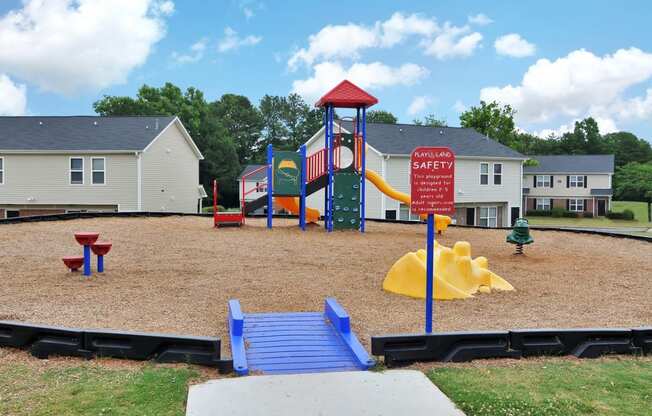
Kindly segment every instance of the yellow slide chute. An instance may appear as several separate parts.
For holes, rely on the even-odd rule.
[[[493,290],[513,291],[514,287],[505,280],[488,269],[488,260],[484,257],[471,258],[471,245],[467,242],[461,241],[456,243],[452,249],[444,246],[435,241],[434,252],[434,294],[433,299],[441,300],[464,299],[472,297],[476,292],[489,293]],[[426,253],[424,249],[416,252],[409,252],[399,259],[391,268],[387,274],[383,283],[383,290],[416,298],[426,298]]]
[[[366,169],[365,173],[366,179],[376,186],[377,189],[389,197],[410,206],[411,200],[409,195],[395,189],[385,181],[382,177],[372,170]],[[299,198],[293,197],[275,197],[277,203],[290,213],[298,215],[299,211]],[[435,225],[437,232],[445,231],[451,222],[451,217],[440,215],[435,215]],[[306,221],[314,223],[318,221],[320,217],[320,213],[317,209],[306,208]]]

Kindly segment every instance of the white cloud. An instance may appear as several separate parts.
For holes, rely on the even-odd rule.
[[[628,118],[647,118],[652,116],[652,93],[648,92],[647,96],[625,99],[623,95],[627,89],[652,78],[652,55],[635,48],[617,50],[614,54],[599,56],[583,49],[574,51],[565,56],[554,61],[540,59],[528,69],[519,85],[494,86],[481,89],[480,100],[498,102],[512,105],[517,111],[516,118],[519,123],[536,123],[549,122],[560,117],[580,118],[591,115],[597,118],[618,120]]]
[[[460,100],[456,100],[452,107],[453,110],[458,113],[462,113],[467,110],[467,106]]]
[[[411,63],[404,64],[399,67],[391,67],[379,62],[367,63],[355,63],[347,69],[337,62],[327,61],[314,65],[314,73],[310,78],[302,80],[294,80],[292,92],[297,93],[309,102],[314,102],[326,92],[344,79],[349,80],[362,88],[375,89],[398,85],[410,86],[418,82],[429,74],[428,70],[421,66]]]
[[[468,22],[475,25],[482,26],[488,25],[492,23],[494,21],[487,16],[481,13],[473,16],[468,16]]]
[[[95,90],[125,82],[129,73],[146,61],[153,47],[165,34],[164,17],[174,12],[174,3],[170,1],[136,0],[116,0],[112,1],[96,0],[24,0],[21,8],[12,10],[0,17],[0,67],[7,73],[39,86],[44,90],[68,94],[80,90],[91,89]]]
[[[24,115],[26,111],[26,87],[22,84],[15,84],[6,74],[0,74],[0,100],[0,115],[11,116],[20,115]]]
[[[443,27],[438,24],[435,18],[416,14],[407,15],[396,11],[389,19],[382,21],[377,21],[372,25],[349,23],[341,25],[327,25],[318,32],[309,36],[308,41],[308,46],[295,51],[288,60],[288,68],[292,71],[297,70],[302,63],[309,66],[317,62],[329,60],[357,60],[363,50],[374,48],[391,48],[405,41],[413,35],[419,38],[418,45],[423,48],[426,55],[433,55],[441,59],[453,57],[462,57],[471,55],[482,39],[482,34],[475,32],[471,33],[469,26],[458,27],[446,22]]]
[[[263,38],[259,36],[249,35],[245,37],[240,37],[236,31],[229,27],[226,27],[224,31],[224,37],[219,41],[218,46],[218,50],[221,54],[232,50],[236,50],[243,46],[252,46],[258,44]]]
[[[407,113],[412,116],[416,115],[422,112],[432,103],[432,99],[427,96],[417,96],[413,98],[413,99],[407,109]]]
[[[188,53],[179,53],[175,51],[171,54],[171,58],[178,64],[183,64],[194,63],[199,61],[203,58],[208,42],[208,38],[203,38],[192,44],[190,48]]]
[[[534,55],[536,50],[535,45],[529,42],[516,33],[512,33],[500,37],[496,39],[494,46],[498,54],[514,57],[525,57]]]
[[[565,133],[574,131],[575,122],[582,121],[579,119],[575,119],[567,124],[563,124],[557,128],[553,129],[548,128],[533,132],[533,134],[542,138],[546,139],[552,136],[559,137]],[[596,117],[595,119],[598,125],[599,130],[601,134],[606,134],[614,132],[619,131],[615,121],[610,118]]]
[[[470,26],[457,27],[446,22],[443,27],[440,34],[435,37],[433,41],[423,41],[422,44],[425,48],[425,54],[433,56],[441,60],[457,57],[467,57],[473,54],[483,38],[482,34],[475,32],[470,33]]]
[[[243,7],[243,14],[244,14],[246,19],[249,20],[254,16],[254,12],[251,8],[247,7]]]

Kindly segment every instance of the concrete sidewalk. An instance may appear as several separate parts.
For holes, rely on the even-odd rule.
[[[465,415],[421,372],[409,370],[394,370],[383,372],[343,372],[285,375],[258,376],[213,380],[190,388],[186,416],[214,416],[218,415],[241,416],[256,416],[355,415],[461,416]]]

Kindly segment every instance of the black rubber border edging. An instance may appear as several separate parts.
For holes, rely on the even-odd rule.
[[[609,354],[640,354],[652,355],[652,327],[628,328],[545,329],[532,329],[501,331],[463,332],[449,332],[429,334],[407,334],[376,336],[371,337],[372,355],[383,356],[387,365],[422,361],[465,362],[483,358],[516,358],[538,356],[554,356],[573,355],[579,358],[594,358]]]
[[[222,373],[233,372],[232,360],[221,358],[221,339],[216,337],[184,336],[163,334],[105,330],[81,329],[39,325],[14,321],[0,321],[0,347],[27,349],[37,358],[45,359],[52,355],[83,357],[89,359],[96,357],[106,357],[136,360],[152,360],[165,363],[187,363],[217,368]]]

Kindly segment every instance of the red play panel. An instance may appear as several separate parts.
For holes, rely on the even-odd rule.
[[[75,233],[75,238],[77,242],[81,245],[91,245],[96,242],[99,237],[99,233],[95,232],[77,232],[79,233]]]
[[[101,242],[95,242],[92,246],[91,244],[91,249],[95,255],[102,256],[108,254],[112,247],[112,243],[103,241]]]
[[[324,107],[327,105],[332,105],[339,108],[352,108],[363,107],[368,108],[379,102],[378,99],[371,95],[346,79],[319,99],[315,105],[317,107]]]
[[[63,257],[62,260],[66,267],[72,271],[76,271],[77,270],[82,266],[84,261],[84,257],[73,256],[69,256],[67,257]]]

